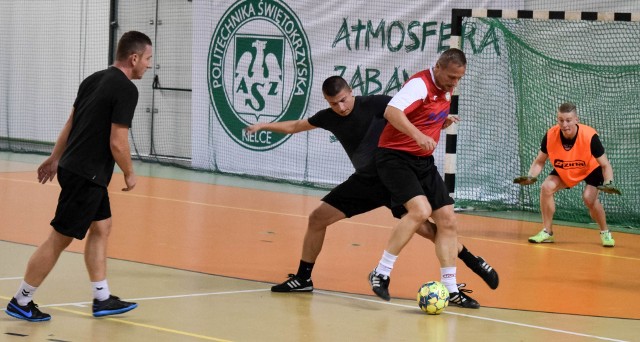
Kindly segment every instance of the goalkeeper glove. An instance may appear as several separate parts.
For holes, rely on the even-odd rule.
[[[614,194],[621,195],[621,191],[618,189],[613,185],[613,181],[609,181],[597,187],[597,189],[604,192],[608,194]]]
[[[521,176],[514,179],[513,182],[514,183],[522,185],[529,185],[534,183],[537,181],[537,177],[525,176]]]

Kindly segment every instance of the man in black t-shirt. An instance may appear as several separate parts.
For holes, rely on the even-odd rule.
[[[255,124],[245,128],[249,134],[262,130],[291,134],[321,128],[333,133],[346,152],[355,169],[355,173],[332,190],[322,199],[322,203],[310,214],[306,233],[304,238],[302,255],[297,273],[289,275],[289,279],[282,283],[271,288],[272,292],[309,292],[314,290],[311,275],[314,264],[322,248],[327,227],[332,224],[343,219],[367,212],[382,206],[386,206],[391,209],[394,216],[398,218],[406,213],[404,207],[391,205],[391,195],[379,180],[375,166],[374,157],[380,135],[386,123],[384,112],[391,97],[385,95],[353,96],[352,91],[345,80],[337,75],[326,79],[322,86],[323,95],[331,107],[320,111],[308,119]],[[495,270],[481,258],[473,255],[462,244],[458,244],[459,257],[494,290],[498,285],[498,276]],[[432,241],[435,239],[436,226],[427,220],[418,231],[420,235]]]
[[[122,191],[130,191],[136,186],[136,178],[132,164],[128,136],[138,98],[138,91],[131,79],[141,79],[150,64],[152,56],[152,41],[144,34],[134,30],[124,34],[119,41],[114,65],[89,76],[81,83],[70,116],[59,135],[51,154],[38,168],[38,180],[43,184],[52,180],[57,175],[61,190],[55,215],[51,223],[53,229],[48,238],[31,256],[20,288],[7,306],[6,313],[13,317],[35,322],[51,320],[51,316],[40,311],[32,300],[33,294],[53,268],[63,250],[75,239],[83,240],[87,235],[84,253],[86,266],[92,285],[94,297],[92,310],[95,317],[124,313],[137,307],[136,303],[125,302],[110,293],[106,278],[106,253],[108,238],[112,223],[109,199],[107,189],[116,162],[123,172],[126,186]]]

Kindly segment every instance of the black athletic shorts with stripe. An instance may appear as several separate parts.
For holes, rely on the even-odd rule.
[[[591,172],[583,181],[587,184],[592,186],[597,187],[603,184],[604,180],[604,179],[601,166],[599,166]],[[559,177],[559,176],[557,172],[554,167],[554,169],[550,172],[550,175],[554,175]]]
[[[450,195],[444,182],[435,165],[433,156],[423,157],[419,157],[402,151],[383,148],[379,148],[376,153],[376,164],[379,176],[381,181],[391,194],[391,205],[394,206],[405,203],[416,196],[423,195],[427,198],[431,206],[434,211],[445,206],[454,204],[454,200]]]
[[[107,188],[96,184],[88,180],[58,166],[57,175],[61,190],[55,215],[50,224],[56,231],[63,235],[81,240],[85,237],[88,230],[93,221],[100,221],[111,217],[110,205]]]
[[[375,165],[372,164],[370,170],[363,172],[357,172],[353,174],[344,182],[338,185],[321,200],[344,213],[347,218],[373,210],[380,207],[385,206],[391,210],[394,217],[399,218],[406,213],[406,209],[402,205],[391,207],[391,196],[389,192],[383,185],[375,171]]]

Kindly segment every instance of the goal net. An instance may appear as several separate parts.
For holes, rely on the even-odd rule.
[[[548,161],[536,184],[523,187],[512,183],[513,178],[526,174],[540,147],[541,141],[548,128],[556,124],[556,111],[561,103],[569,101],[577,105],[580,122],[593,127],[597,130],[613,168],[615,184],[624,192],[622,196],[600,195],[610,224],[640,228],[640,216],[640,113],[640,23],[636,21],[615,21],[613,13],[607,16],[591,13],[595,18],[608,20],[553,19],[545,18],[512,19],[481,17],[464,17],[460,29],[460,43],[468,58],[467,72],[460,85],[459,112],[462,121],[458,131],[457,166],[455,190],[457,206],[496,210],[521,210],[539,212],[540,183],[552,169]],[[573,188],[556,193],[556,219],[577,222],[592,222],[581,196],[584,187],[582,183]]]

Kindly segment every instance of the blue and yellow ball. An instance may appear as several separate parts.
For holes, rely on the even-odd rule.
[[[441,313],[448,306],[449,300],[449,293],[446,287],[441,283],[437,281],[429,281],[421,286],[417,294],[417,301],[420,309],[428,314],[437,315]]]

